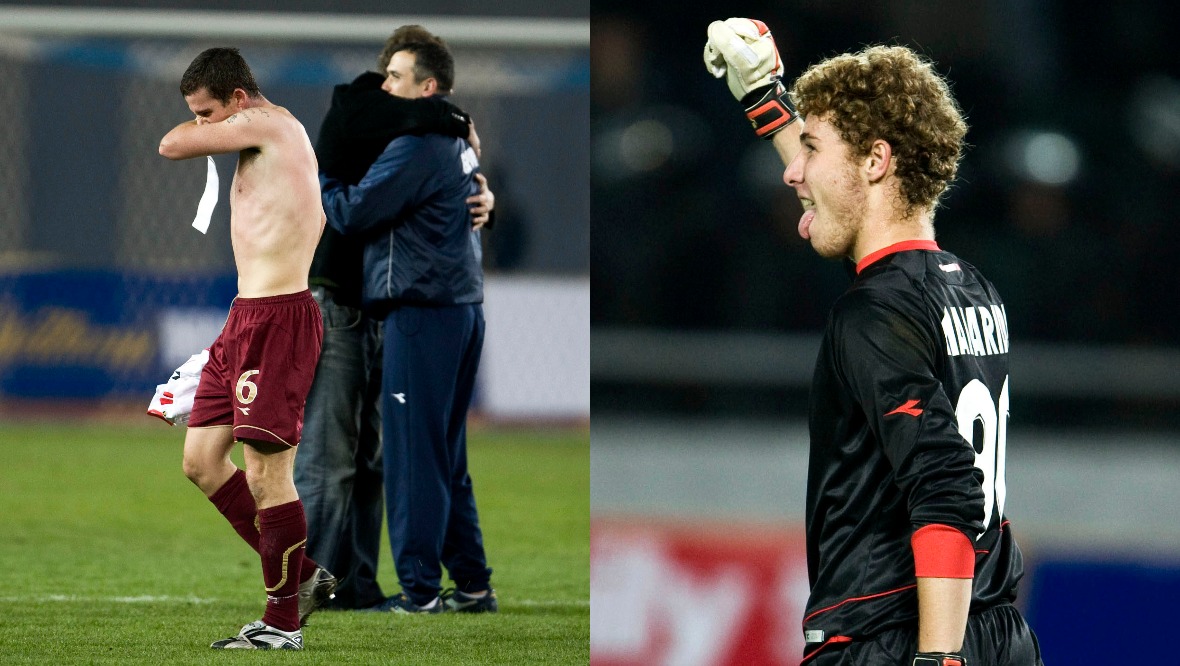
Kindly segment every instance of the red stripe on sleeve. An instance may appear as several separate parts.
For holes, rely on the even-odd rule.
[[[917,577],[954,578],[973,578],[975,558],[974,548],[970,539],[960,531],[950,526],[939,524],[930,524],[919,529],[912,535],[912,547],[914,552],[915,572]]]

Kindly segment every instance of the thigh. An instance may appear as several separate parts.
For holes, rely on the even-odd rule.
[[[229,458],[234,442],[229,425],[200,427],[190,426],[186,432],[183,453],[183,465],[185,473],[201,490],[207,496],[211,496],[230,478],[237,469]]]

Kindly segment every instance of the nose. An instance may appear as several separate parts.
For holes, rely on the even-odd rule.
[[[803,152],[801,149],[786,167],[783,176],[783,180],[785,184],[792,187],[796,187],[802,183],[803,179]]]
[[[387,77],[383,82],[381,86],[382,90],[388,93],[391,92],[391,88],[390,79]]]

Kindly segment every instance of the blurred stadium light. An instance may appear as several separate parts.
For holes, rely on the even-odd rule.
[[[1063,186],[1073,182],[1078,177],[1083,160],[1081,152],[1075,140],[1068,136],[1059,132],[1040,130],[1026,130],[1014,133],[1007,141],[1006,150],[1010,168],[1017,176],[1050,186]]]

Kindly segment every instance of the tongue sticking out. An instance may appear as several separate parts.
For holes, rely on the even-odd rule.
[[[804,239],[809,239],[810,237],[809,228],[816,214],[814,209],[809,209],[802,214],[798,226],[798,234]]]

